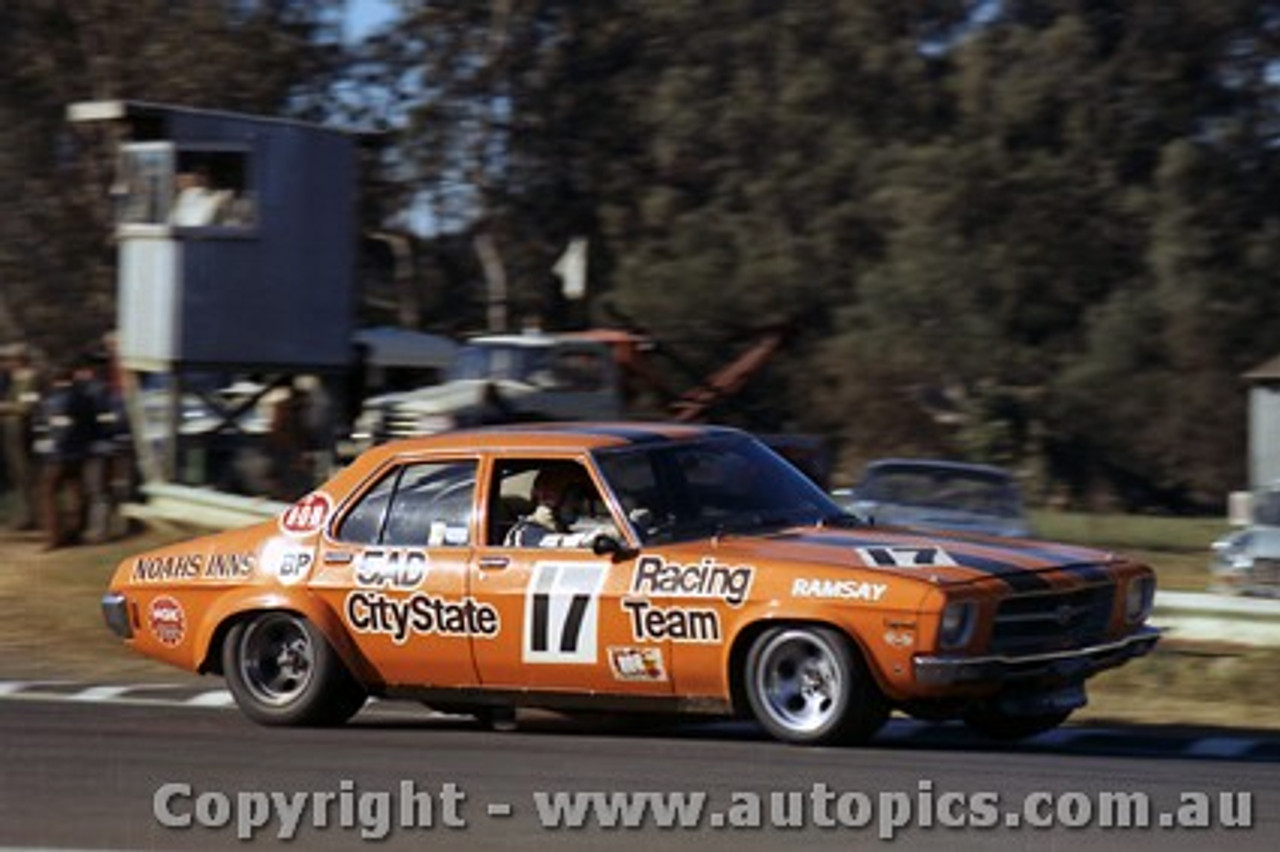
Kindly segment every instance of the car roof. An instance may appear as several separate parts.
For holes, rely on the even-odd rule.
[[[877,472],[887,468],[944,470],[962,473],[972,473],[1013,479],[1013,474],[1006,469],[991,465],[939,459],[899,458],[887,458],[873,461],[867,464],[866,473]]]
[[[694,440],[711,437],[742,434],[738,430],[727,427],[668,423],[614,422],[550,422],[516,424],[460,429],[423,437],[394,441],[372,449],[370,453],[395,454],[420,450],[465,448],[480,450],[502,450],[517,449],[546,450],[607,449],[653,443]]]

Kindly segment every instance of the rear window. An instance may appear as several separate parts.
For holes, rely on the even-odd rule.
[[[343,542],[402,546],[435,547],[463,546],[469,544],[475,494],[476,463],[472,461],[442,463],[416,463],[396,467],[384,476],[363,496],[342,521],[337,531],[337,538]]]

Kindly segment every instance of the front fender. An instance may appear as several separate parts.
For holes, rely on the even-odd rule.
[[[734,635],[727,664],[732,666],[744,659],[752,639],[770,625],[796,623],[827,625],[845,634],[859,651],[881,690],[890,697],[899,698],[909,690],[912,673],[911,660],[920,640],[920,610],[887,609],[831,605],[818,607],[789,605],[785,602],[775,601],[755,609]]]

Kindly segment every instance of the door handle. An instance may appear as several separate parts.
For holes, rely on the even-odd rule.
[[[478,567],[483,570],[494,570],[506,568],[510,563],[510,558],[502,556],[489,556],[478,559]]]

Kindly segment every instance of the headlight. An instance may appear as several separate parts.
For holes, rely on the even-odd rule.
[[[1155,578],[1151,576],[1139,576],[1131,579],[1127,585],[1125,603],[1125,612],[1126,620],[1131,624],[1142,623],[1150,614],[1154,600],[1155,584]]]
[[[1246,570],[1251,566],[1253,559],[1253,554],[1251,550],[1252,536],[1247,530],[1214,541],[1211,546],[1214,554],[1210,567],[1217,571],[1228,572]]]
[[[939,645],[944,648],[955,648],[965,645],[971,638],[977,621],[977,604],[973,601],[953,601],[946,605],[942,614],[939,631]]]

